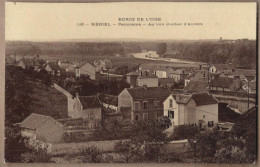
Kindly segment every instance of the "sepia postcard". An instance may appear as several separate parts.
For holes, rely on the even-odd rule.
[[[258,81],[257,72],[257,3],[251,2],[223,3],[195,2],[140,2],[78,3],[39,3],[17,2],[5,2],[5,76],[4,105],[5,109],[4,132],[4,163],[58,163],[62,164],[89,163],[138,163],[187,164],[249,164],[254,165],[257,161],[257,110],[257,85]]]

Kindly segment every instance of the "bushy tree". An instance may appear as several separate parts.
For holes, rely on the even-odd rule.
[[[114,149],[125,157],[126,157],[127,161],[130,159],[135,162],[158,162],[159,158],[164,147],[169,141],[165,134],[163,133],[163,129],[157,121],[149,121],[145,122],[136,122],[134,126],[132,131],[135,133],[130,137],[130,141],[124,142],[120,142],[116,145]]]
[[[174,131],[171,138],[175,140],[180,140],[187,139],[190,145],[194,152],[194,156],[196,157],[197,151],[197,137],[199,134],[198,128],[196,126],[190,125],[179,125],[181,126],[176,126],[174,129]]]
[[[233,164],[244,163],[253,163],[247,160],[249,160],[249,159],[245,149],[240,148],[235,146],[230,147],[232,148],[222,148],[216,152],[214,159],[216,163],[229,163]]]
[[[102,154],[100,150],[96,147],[95,146],[92,146],[85,148],[81,151],[79,155],[80,155],[81,158],[83,163],[97,163],[101,162],[102,158]]]
[[[48,163],[55,162],[52,159],[52,158],[49,153],[48,153],[46,149],[43,149],[39,148],[39,149],[24,153],[23,155],[22,153],[22,162],[27,163]]]
[[[26,143],[28,139],[22,136],[18,127],[14,127],[6,126],[5,129],[5,158],[6,162],[20,162],[22,161],[21,156],[24,153],[30,151],[30,149],[26,147]]]
[[[167,49],[167,43],[159,43],[157,46],[157,54],[162,55],[166,53]]]
[[[115,144],[114,149],[115,152],[120,154],[120,155],[125,161],[126,162],[128,163],[130,159],[130,158],[134,156],[133,151],[134,149],[132,143],[131,145],[131,141],[127,140],[129,141],[121,141],[121,140]]]

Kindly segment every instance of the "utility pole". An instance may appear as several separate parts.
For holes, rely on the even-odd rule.
[[[248,85],[247,89],[248,99],[248,111],[249,109],[249,78],[248,81]]]
[[[107,70],[107,84],[106,82],[107,86],[106,85],[107,88],[107,92],[106,90],[107,94],[107,106],[109,109],[109,67]]]

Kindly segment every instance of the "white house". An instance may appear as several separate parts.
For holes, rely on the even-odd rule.
[[[171,95],[163,102],[164,110],[164,116],[166,116],[170,118],[172,125],[176,126],[178,125],[191,124],[195,124],[199,126],[199,128],[212,127],[217,125],[218,121],[218,101],[211,95],[207,92],[203,92],[201,93],[187,94],[183,94]]]
[[[159,71],[155,71],[155,75],[159,78],[167,78],[167,72],[165,71],[157,70]]]

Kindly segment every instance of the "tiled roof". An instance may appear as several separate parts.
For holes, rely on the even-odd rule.
[[[101,105],[97,96],[96,95],[94,96],[80,96],[78,97],[83,108],[83,109],[90,108],[101,107]]]
[[[24,65],[28,67],[31,66],[38,66],[39,64],[37,60],[33,59],[22,59],[18,62],[22,61],[24,62],[22,63],[26,64]]]
[[[191,99],[192,95],[190,94],[187,95],[183,94],[176,94],[178,95],[173,95],[174,99],[175,97],[176,102],[180,104],[184,104],[189,103],[187,102]]]
[[[148,73],[148,75],[142,74],[139,76],[137,77],[140,78],[158,78],[156,75]]]
[[[139,76],[139,72],[131,72],[125,75],[129,76]]]
[[[144,69],[155,70],[157,66],[156,64],[142,64],[138,67]]]
[[[71,125],[80,125],[84,123],[83,118],[67,118],[65,119],[58,119],[57,121],[64,125],[68,126]]]
[[[230,85],[229,89],[232,91],[237,91],[241,88],[242,84],[242,81],[239,79],[234,79],[232,84]]]
[[[185,79],[189,80],[193,78],[195,76],[196,72],[191,73],[193,74],[188,75]]]
[[[214,79],[210,82],[210,86],[217,87],[225,88],[229,88],[233,82],[233,79],[232,78],[224,77],[219,77]]]
[[[249,82],[250,81],[251,81],[255,79],[255,76],[245,76]]]
[[[228,70],[232,70],[232,68],[227,64],[213,64],[217,69],[218,70],[226,70],[224,69]]]
[[[118,97],[117,96],[105,94],[99,93],[98,96],[99,100],[103,103],[105,103],[108,104],[106,103],[116,106],[118,106]]]
[[[175,80],[172,78],[160,78],[158,79],[159,83],[175,83]]]
[[[59,70],[60,69],[57,63],[58,62],[48,62],[48,63],[47,62],[45,66],[48,64],[50,66],[52,70]]]
[[[249,86],[252,90],[256,90],[256,82],[249,82]]]
[[[40,127],[48,120],[53,120],[53,118],[52,117],[38,114],[33,113],[30,115],[24,120],[20,123],[21,127],[31,129],[36,129]]]
[[[205,91],[208,85],[208,83],[204,81],[194,81],[192,79],[184,89],[185,91],[192,92],[201,92]]]
[[[192,94],[192,98],[195,102],[197,106],[203,105],[216,104],[219,102],[211,95],[207,92],[202,92],[204,93],[198,93]]]
[[[158,99],[163,98],[163,99],[165,98],[166,99],[170,94],[171,93],[169,89],[164,87],[146,87],[148,88],[141,87],[137,87],[135,88],[127,88],[125,89],[129,92],[133,99],[144,99],[151,98]]]
[[[252,70],[242,69],[235,69],[234,71],[229,73],[229,75],[238,75],[251,76],[255,76],[256,74],[256,70]]]
[[[178,69],[170,73],[173,74],[180,75],[183,74],[187,74],[184,72],[186,71],[182,69]]]
[[[89,64],[93,66],[94,68],[94,64],[89,62],[85,62],[87,61],[83,62],[82,62],[76,65],[76,68],[80,68],[86,64]]]
[[[207,78],[208,76],[208,71],[206,70],[198,70],[194,72],[190,75],[185,78],[185,79],[194,80],[200,80],[202,78]]]

